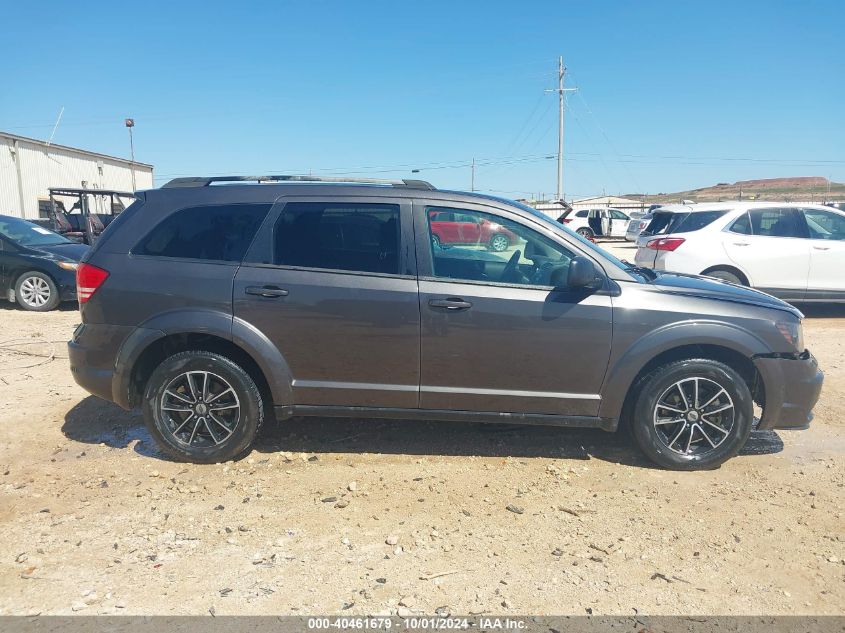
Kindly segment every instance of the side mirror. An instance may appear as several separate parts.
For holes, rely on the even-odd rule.
[[[560,266],[552,271],[550,279],[552,285],[557,288],[575,290],[579,289],[584,290],[595,290],[599,288],[601,284],[601,277],[594,263],[588,258],[581,256],[576,256],[570,261],[569,266]]]

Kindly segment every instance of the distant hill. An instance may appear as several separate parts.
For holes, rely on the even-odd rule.
[[[661,193],[654,195],[628,194],[624,196],[638,199],[642,198],[647,203],[677,203],[684,199],[700,202],[741,199],[745,200],[808,201],[820,202],[828,200],[845,200],[845,184],[831,182],[828,196],[828,179],[821,177],[791,177],[740,181],[731,184],[719,183],[714,186],[691,190],[671,193]]]

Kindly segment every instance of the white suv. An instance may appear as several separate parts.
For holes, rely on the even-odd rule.
[[[645,245],[640,244],[635,257],[636,265],[657,270],[706,275],[757,288],[789,301],[845,301],[845,213],[821,205],[767,202],[722,202],[684,206],[678,205],[657,210],[646,230]]]
[[[596,237],[615,238],[624,238],[626,234],[631,218],[625,213],[617,209],[602,207],[588,209],[568,210],[559,217],[558,221],[587,239],[592,239]]]

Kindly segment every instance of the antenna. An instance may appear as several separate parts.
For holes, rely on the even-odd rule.
[[[61,120],[65,108],[62,106],[56,122],[53,129],[49,139],[46,144],[46,146],[50,146]]]

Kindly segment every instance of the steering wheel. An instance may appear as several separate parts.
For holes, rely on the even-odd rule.
[[[504,283],[509,281],[518,271],[517,265],[521,257],[521,250],[515,250],[504,268],[499,281]]]

